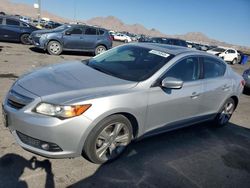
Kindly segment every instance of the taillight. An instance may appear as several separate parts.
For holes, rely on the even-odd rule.
[[[109,34],[109,38],[112,42],[113,38],[111,35],[110,36]]]
[[[244,87],[246,83],[245,80],[241,80],[241,86]]]

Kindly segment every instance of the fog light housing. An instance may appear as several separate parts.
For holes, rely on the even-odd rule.
[[[49,148],[50,148],[48,143],[43,143],[42,145],[41,143],[41,148],[45,150],[49,150]]]
[[[51,143],[34,138],[24,134],[18,131],[16,131],[17,134],[19,138],[23,143],[33,147],[39,149],[51,152],[58,152],[63,151],[57,144],[53,143]]]

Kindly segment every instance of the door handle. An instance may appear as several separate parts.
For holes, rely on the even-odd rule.
[[[196,92],[193,92],[191,96],[189,96],[193,99],[194,99],[198,98],[200,94]]]

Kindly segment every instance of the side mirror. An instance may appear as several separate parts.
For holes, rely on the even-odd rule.
[[[171,89],[178,89],[182,88],[183,84],[183,81],[175,78],[170,77],[166,77],[168,78],[163,79],[161,83],[161,87]]]
[[[66,35],[71,35],[71,32],[70,31],[66,31],[65,34]]]

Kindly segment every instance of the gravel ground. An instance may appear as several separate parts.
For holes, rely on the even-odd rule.
[[[250,93],[241,94],[239,105],[228,126],[221,128],[214,128],[209,123],[197,125],[179,130],[166,133],[139,141],[130,145],[126,153],[118,160],[110,164],[102,165],[97,165],[90,163],[81,157],[73,159],[48,159],[29,153],[16,144],[10,132],[4,127],[0,117],[0,187],[65,187],[69,186],[78,187],[175,187],[250,187],[250,119],[249,115],[250,107]],[[64,61],[73,60],[81,60],[91,57],[91,54],[81,53],[66,53],[59,56],[52,56],[28,46],[12,43],[0,43],[0,101],[2,101],[6,93],[16,78],[21,75],[37,68]],[[234,65],[233,67],[240,75],[249,65],[249,61],[247,65]]]

